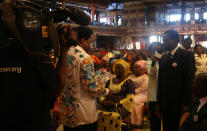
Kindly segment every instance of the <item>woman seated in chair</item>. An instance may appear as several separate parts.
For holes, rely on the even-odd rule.
[[[109,94],[100,100],[99,111],[98,131],[121,131],[121,125],[122,121],[129,117],[133,107],[134,101],[134,92],[135,87],[133,82],[129,79],[128,80],[128,76],[130,72],[130,68],[129,64],[125,61],[121,59],[117,59],[113,65],[113,71],[116,75],[116,77],[109,80],[106,84],[106,88],[110,89],[109,90]]]
[[[144,103],[146,103],[147,102],[148,88],[149,77],[148,77],[146,69],[146,61],[142,60],[140,60],[135,62],[132,69],[133,71],[133,75],[129,76],[129,80],[130,78],[135,84],[135,103],[132,112],[131,119],[131,123],[133,127],[142,128],[143,115],[143,111]]]
[[[180,127],[179,131],[207,131],[207,73],[200,73],[202,74],[198,74],[195,79],[193,89],[194,89],[194,93],[195,95],[198,99],[194,101],[192,105],[189,109],[189,112],[186,112],[182,117],[180,123]]]

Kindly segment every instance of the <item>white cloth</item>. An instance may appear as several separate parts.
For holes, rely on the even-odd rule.
[[[107,81],[117,76],[113,74],[105,69],[103,72],[101,68],[100,70],[102,71],[103,75],[103,79],[102,80],[104,83],[105,85],[107,82]]]
[[[201,56],[199,56],[199,55],[195,53],[196,68],[196,75],[198,75],[200,73],[206,73],[207,71],[207,58],[206,54],[201,54]]]
[[[132,113],[131,116],[131,124],[138,126],[142,126],[143,117],[143,113],[144,103],[139,103],[141,104],[135,104],[133,107]]]
[[[192,48],[188,49],[187,49],[182,45],[181,44],[180,48],[187,51],[193,52]]]
[[[179,46],[178,46],[172,50],[171,52],[172,58],[178,49],[179,47]]]
[[[148,87],[149,78],[148,75],[144,74],[142,75],[138,77],[137,77],[134,75],[129,76],[129,80],[130,79],[134,82],[135,86],[135,104],[134,104],[131,116],[131,124],[139,126],[141,126],[143,118],[143,111],[144,103],[148,102],[147,101]]]
[[[60,121],[61,124],[71,127],[75,127],[81,125],[95,123],[93,122],[97,121],[98,116],[96,108],[96,98],[93,96],[97,89],[95,81],[94,67],[93,62],[90,56],[79,46],[75,47],[71,47],[67,54],[67,78],[66,82],[65,87],[59,97],[60,99],[59,110],[61,114]]]
[[[148,90],[148,101],[157,101],[157,96],[158,80],[158,75],[159,65],[157,61],[153,67],[151,67],[152,62],[153,61],[149,60],[147,62],[147,69],[149,77]]]
[[[207,102],[207,96],[205,97],[204,97],[199,100],[200,102],[199,106],[198,107],[197,112],[199,112],[199,111]]]
[[[144,74],[142,75],[138,77],[137,77],[134,75],[129,76],[129,80],[130,79],[134,82],[135,86],[135,104],[143,103],[147,102],[148,88],[148,86],[149,78],[147,74]]]

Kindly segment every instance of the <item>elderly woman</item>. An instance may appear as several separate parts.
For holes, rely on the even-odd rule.
[[[133,75],[129,76],[129,80],[130,78],[135,84],[135,103],[132,112],[131,119],[131,123],[133,126],[134,127],[142,127],[143,114],[143,110],[144,104],[145,103],[147,102],[148,88],[149,77],[148,76],[146,72],[146,61],[142,60],[135,62],[132,69],[133,69]]]
[[[106,84],[106,88],[108,88],[110,93],[104,98],[100,101],[99,113],[98,130],[99,131],[120,131],[121,129],[121,123],[125,118],[129,118],[131,112],[133,107],[134,101],[134,92],[135,87],[133,82],[129,79],[128,80],[128,76],[130,72],[130,68],[129,64],[125,61],[121,59],[117,59],[113,65],[113,70],[116,75],[116,77],[109,80]]]

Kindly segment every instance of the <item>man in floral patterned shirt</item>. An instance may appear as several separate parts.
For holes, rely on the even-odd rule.
[[[78,46],[74,47],[71,47],[67,54],[67,70],[68,68],[66,84],[64,89],[58,99],[59,100],[58,104],[59,114],[59,123],[64,124],[64,131],[82,131],[86,130],[95,131],[97,130],[97,125],[96,120],[97,122],[96,100],[96,96],[109,92],[105,88],[101,87],[97,87],[96,84],[94,72],[94,65],[92,60],[87,52],[90,47],[90,45],[93,41],[92,35],[93,31],[87,27],[81,26],[77,28],[78,40]]]

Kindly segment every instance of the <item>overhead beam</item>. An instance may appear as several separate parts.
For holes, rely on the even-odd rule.
[[[109,1],[107,0],[65,0],[72,3],[82,4],[90,6],[92,4],[96,6],[107,7],[107,6],[109,3]]]

